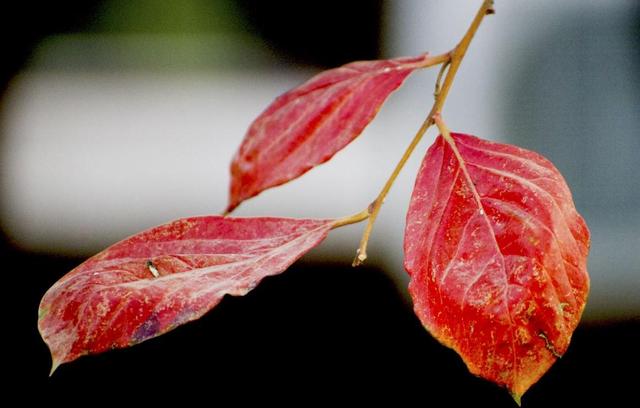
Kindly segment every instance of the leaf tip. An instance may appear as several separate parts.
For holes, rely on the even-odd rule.
[[[228,216],[237,208],[240,203],[240,202],[231,199],[228,204],[224,211],[223,211],[221,215],[224,217]]]
[[[520,408],[521,406],[521,400],[522,394],[517,394],[519,393],[512,392],[511,395],[513,399]]]
[[[57,369],[57,368],[63,363],[54,359],[56,358],[52,358],[52,364],[51,369],[49,375],[49,377],[53,377],[52,376]]]

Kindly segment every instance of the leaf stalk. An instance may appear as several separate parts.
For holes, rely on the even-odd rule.
[[[333,229],[352,224],[360,222],[366,219],[370,216],[369,208],[368,208],[358,213],[350,216],[344,217],[336,220],[330,229]]]

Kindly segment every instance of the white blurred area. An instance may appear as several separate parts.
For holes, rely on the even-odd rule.
[[[57,50],[44,44],[33,59],[34,63],[14,79],[5,98],[1,120],[3,139],[0,151],[1,181],[0,221],[2,229],[19,248],[40,252],[89,255],[137,231],[180,217],[218,213],[225,207],[229,182],[228,165],[249,124],[276,96],[316,73],[308,69],[264,62],[235,69],[224,67],[215,71],[124,71],[69,72],[41,68]],[[392,96],[362,136],[330,161],[291,183],[268,191],[241,205],[236,215],[249,216],[338,217],[361,211],[375,197],[431,106],[435,70],[416,73]],[[535,43],[572,16],[597,15],[620,18],[634,8],[634,1],[496,1],[497,14],[486,18],[464,61],[443,113],[451,128],[495,140],[510,141],[508,133],[513,128],[505,114],[505,98],[514,92],[513,73]],[[599,218],[597,207],[585,215],[594,235],[591,262],[592,290],[586,317],[594,320],[640,316],[640,212],[637,207],[619,217]],[[385,52],[387,56],[414,55],[427,50],[437,54],[451,49],[464,32],[480,2],[403,0],[387,2]],[[405,213],[419,161],[436,133],[431,129],[397,181],[375,225],[368,261],[384,268],[402,288],[408,282],[402,263],[402,241]],[[329,239],[309,255],[313,259],[328,259],[351,263],[364,223],[333,231]],[[161,48],[166,38],[150,37],[143,40]],[[637,166],[617,178],[637,178]],[[110,39],[93,38],[108,51]],[[632,138],[638,138],[638,128],[632,129]]]

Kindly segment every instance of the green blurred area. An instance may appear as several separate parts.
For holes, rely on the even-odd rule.
[[[236,2],[232,0],[138,0],[134,1],[126,0],[106,0],[99,9],[98,17],[88,29],[92,32],[97,33],[140,34],[171,34],[176,35],[214,33],[237,33],[246,31],[247,27]]]
[[[241,67],[255,67],[274,62],[273,54],[264,41],[250,31],[250,27],[235,1],[229,0],[169,0],[165,1],[143,0],[130,1],[122,0],[108,0],[99,5],[93,18],[79,31],[45,37],[35,50],[30,61],[30,68],[53,70],[178,70]]]

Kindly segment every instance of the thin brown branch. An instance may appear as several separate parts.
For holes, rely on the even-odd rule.
[[[353,266],[357,266],[364,262],[367,257],[367,246],[374,224],[385,198],[400,172],[422,138],[424,134],[434,122],[433,118],[435,114],[441,111],[448,95],[459,67],[466,53],[469,46],[485,16],[494,13],[493,0],[485,0],[482,4],[464,36],[458,44],[450,53],[442,54],[450,57],[442,60],[442,64],[449,64],[442,86],[437,86],[437,92],[434,103],[429,113],[406,150],[392,173],[375,200],[373,201],[368,210],[369,214],[367,226],[365,228],[357,253],[356,257],[353,262]],[[443,67],[440,76],[445,72]]]

